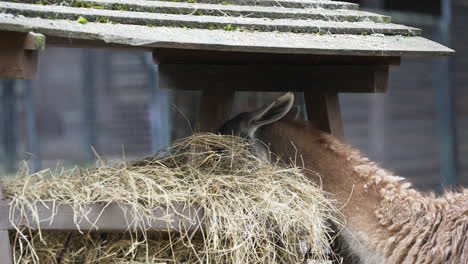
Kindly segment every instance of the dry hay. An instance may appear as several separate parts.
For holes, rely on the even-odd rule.
[[[250,153],[251,145],[237,137],[208,134],[198,134],[176,142],[173,146],[152,157],[138,161],[112,165],[100,160],[100,166],[91,169],[47,170],[33,174],[24,171],[15,179],[4,184],[7,198],[12,199],[11,205],[23,214],[30,213],[35,203],[52,201],[74,205],[75,215],[86,216],[85,205],[92,203],[109,203],[114,202],[129,205],[132,221],[139,221],[146,217],[152,217],[151,209],[158,205],[203,206],[205,214],[203,221],[207,228],[195,236],[191,233],[154,234],[140,229],[128,230],[124,233],[115,234],[67,232],[42,232],[38,230],[18,230],[12,239],[15,249],[15,263],[214,263],[238,264],[251,263],[304,263],[305,255],[314,263],[328,263],[330,251],[330,222],[336,222],[336,210],[320,188],[310,183],[297,167],[288,167],[262,162]]]

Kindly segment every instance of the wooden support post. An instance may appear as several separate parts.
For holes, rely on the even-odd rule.
[[[234,91],[211,90],[209,89],[204,91],[201,100],[200,99],[199,113],[198,130],[201,132],[216,132],[225,120],[226,121],[230,116],[235,95]]]
[[[2,41],[0,41],[0,78],[20,78],[31,79],[35,77],[37,69],[38,55],[38,50],[44,49],[45,43],[45,39],[44,35],[30,32],[31,33],[22,33],[16,32],[0,31],[0,35],[2,35]]]
[[[308,119],[316,125],[319,129],[324,131],[330,133],[340,139],[344,140],[344,133],[340,109],[338,93],[334,92],[318,92],[306,91],[304,95],[307,111]]]

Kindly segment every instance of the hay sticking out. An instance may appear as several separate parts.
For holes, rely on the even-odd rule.
[[[313,263],[326,263],[330,250],[328,231],[330,221],[336,223],[336,210],[320,189],[312,184],[304,177],[299,168],[281,166],[260,161],[250,153],[251,145],[238,137],[198,134],[176,142],[173,146],[152,157],[131,163],[112,165],[102,162],[99,167],[90,169],[46,170],[32,175],[25,171],[16,179],[5,184],[6,195],[12,200],[12,206],[23,214],[30,213],[35,203],[51,201],[73,205],[76,214],[81,221],[86,218],[85,206],[91,203],[110,203],[115,202],[129,206],[130,223],[153,217],[152,209],[159,205],[171,207],[178,205],[203,207],[205,214],[203,221],[206,228],[198,233],[164,234],[154,234],[138,228],[129,230],[124,234],[85,234],[65,232],[60,233],[20,230],[15,235],[15,263],[224,263],[228,264],[261,263],[303,263],[307,257]]]

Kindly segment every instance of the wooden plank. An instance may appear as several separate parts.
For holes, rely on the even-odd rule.
[[[1,263],[4,264],[13,264],[13,258],[12,254],[13,254],[10,242],[8,230],[0,230],[0,253]]]
[[[254,18],[289,19],[306,19],[336,21],[359,22],[365,22],[390,23],[391,17],[371,13],[357,10],[342,10],[318,8],[287,8],[278,6],[244,5],[239,5],[237,1],[232,4],[224,4],[220,3],[212,4],[201,3],[197,1],[196,3],[191,3],[180,1],[176,2],[172,1],[137,0],[82,0],[78,3],[72,0],[59,1],[61,5],[76,7],[87,6],[97,9],[107,9],[114,10],[119,7],[125,7],[125,9],[134,12],[143,12],[173,14],[182,14],[186,15],[195,14],[201,16],[239,16]]]
[[[200,104],[199,117],[199,132],[211,132],[215,133],[219,129],[223,122],[229,119],[232,108],[234,98],[235,94],[233,90],[216,90],[208,89],[203,92]]]
[[[359,6],[358,4],[340,1],[318,0],[236,0],[235,3],[237,5],[260,6],[287,7],[285,8],[311,8],[334,9],[357,10]],[[197,3],[217,4],[230,3],[222,0],[197,0]],[[190,0],[182,0],[179,2],[187,2]],[[173,1],[171,0],[162,0],[165,1]]]
[[[0,35],[2,39],[0,42],[0,78],[20,78],[31,79],[35,77],[37,69],[38,55],[37,50],[25,50],[35,46],[30,42],[33,41],[32,36],[27,33],[12,32],[6,31],[0,31]]]
[[[316,125],[318,129],[326,132],[331,134],[340,139],[344,140],[344,133],[339,101],[338,93],[334,92],[321,92],[305,91],[304,95],[307,111],[308,119]]]
[[[160,64],[159,69],[159,87],[163,89],[200,90],[208,89],[223,91],[229,90],[236,91],[292,91],[296,92],[313,91],[356,92],[381,92],[386,90],[388,75],[388,66],[301,66],[279,65],[193,65],[171,64]]]
[[[444,56],[451,55],[454,51],[436,43],[420,37],[387,36],[375,35],[357,35],[351,36],[344,34],[333,35],[303,34],[272,32],[245,32],[218,30],[139,26],[133,25],[98,23],[80,24],[74,21],[56,20],[6,15],[0,16],[0,30],[27,32],[32,29],[36,32],[46,35],[47,39],[55,38],[54,45],[69,47],[82,46],[101,48],[127,48],[148,49],[160,47],[165,48],[193,49],[206,50],[273,53],[294,54],[348,55],[359,56],[376,56],[380,57],[397,56]]]
[[[297,54],[275,54],[255,52],[234,52],[206,50],[168,48],[167,48],[157,48],[153,50],[153,57],[156,64],[204,64],[227,65],[236,64],[234,65],[257,64],[276,64],[299,65],[344,65],[348,66],[353,65],[378,65],[385,66],[390,65],[395,66],[399,66],[401,62],[401,57],[391,57],[358,56],[344,55],[340,56],[334,55]]]
[[[179,231],[186,230],[191,231],[195,231],[205,227],[201,221],[204,215],[202,207],[185,207],[179,204],[173,208],[158,207],[153,210],[154,217],[162,220],[144,220],[140,223],[126,223],[131,220],[130,208],[124,205],[120,206],[115,203],[109,204],[107,207],[103,204],[98,203],[87,206],[84,211],[89,212],[87,216],[89,220],[82,219],[75,215],[72,205],[58,204],[54,207],[53,202],[47,202],[44,204],[36,203],[39,219],[39,226],[36,221],[29,213],[29,217],[25,219],[15,218],[14,223],[19,227],[36,228],[40,227],[43,230],[54,230],[58,231],[73,230],[92,231],[122,231],[135,228],[144,228],[153,231],[168,231],[166,230]],[[9,219],[10,209],[9,201],[0,201],[0,230],[15,230]],[[14,210],[14,216],[19,216],[20,212]],[[74,219],[79,218],[76,225]]]
[[[225,31],[235,31],[239,30],[252,31],[275,32],[312,33],[321,33],[318,35],[337,34],[370,35],[375,34],[413,36],[421,36],[421,30],[419,29],[396,24],[386,23],[364,22],[348,22],[302,19],[271,19],[242,17],[220,16],[210,16],[208,15],[198,16],[194,14],[189,15],[169,14],[98,9],[89,9],[52,5],[36,5],[17,3],[0,2],[0,9],[9,14],[44,18],[64,19],[75,21],[80,17],[84,17],[90,22],[98,22],[106,20],[123,24],[139,25],[163,27],[171,27],[207,29],[219,29]]]

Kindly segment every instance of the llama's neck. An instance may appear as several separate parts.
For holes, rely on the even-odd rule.
[[[313,129],[308,123],[279,123],[261,134],[267,142],[271,142],[271,150],[285,160],[303,161],[306,168],[319,174],[323,188],[336,200],[346,221],[346,230],[343,234],[352,252],[358,255],[364,263],[467,263],[468,249],[468,223],[466,219],[468,215],[468,190],[458,194],[448,193],[443,197],[436,198],[432,195],[422,194],[410,188],[410,184],[362,156],[358,151],[330,136]],[[320,182],[316,175],[310,172],[309,178],[315,182]]]
[[[381,204],[388,198],[399,192],[406,193],[410,184],[395,176],[364,157],[355,149],[324,133],[319,132],[303,123],[292,123],[284,126],[280,124],[269,131],[264,136],[281,140],[271,140],[271,150],[286,160],[294,159],[300,164],[303,160],[305,168],[315,172],[308,174],[312,181],[321,183],[325,191],[331,194],[331,198],[336,200],[346,221],[349,239],[357,240],[354,245],[363,249],[360,255],[367,255],[366,259],[375,259],[371,263],[378,263],[382,261],[375,252],[363,252],[369,249],[379,249],[378,245],[387,240],[391,236],[391,232],[381,224],[377,214]],[[320,175],[320,180],[315,174]],[[352,251],[359,251],[358,248]]]

